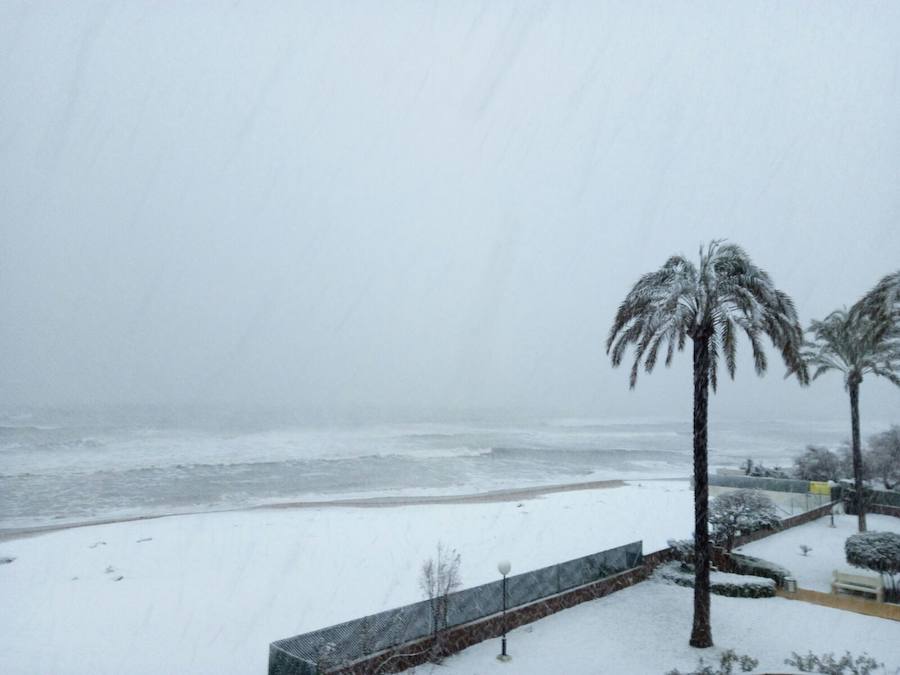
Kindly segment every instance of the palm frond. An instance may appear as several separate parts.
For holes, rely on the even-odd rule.
[[[606,340],[606,350],[614,367],[621,364],[629,347],[634,350],[629,383],[634,388],[641,365],[648,374],[657,364],[661,348],[665,347],[665,364],[670,365],[676,352],[684,349],[689,338],[693,341],[704,340],[709,350],[710,384],[715,391],[718,385],[718,360],[723,355],[728,375],[733,378],[736,370],[737,334],[742,331],[750,341],[756,373],[762,375],[769,364],[759,337],[767,335],[780,353],[791,375],[795,375],[803,385],[809,381],[802,330],[791,298],[775,287],[769,275],[754,264],[742,247],[716,239],[705,248],[701,247],[697,266],[681,255],[670,256],[658,270],[642,275],[619,306]]]

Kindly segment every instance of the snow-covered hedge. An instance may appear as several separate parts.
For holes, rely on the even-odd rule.
[[[733,552],[729,554],[732,562],[738,572],[743,575],[753,575],[767,578],[772,580],[780,587],[784,585],[784,578],[791,576],[790,570],[768,561],[743,554],[739,554]]]
[[[773,597],[775,593],[775,583],[772,579],[761,577],[733,574],[713,571],[710,575],[710,591],[715,594],[732,597],[754,598]],[[664,581],[687,587],[694,587],[694,572],[685,571],[679,563],[667,563],[656,569],[655,576]]]
[[[695,543],[693,538],[680,540],[670,539],[667,542],[673,553],[673,557],[684,565],[693,565],[695,557]]]
[[[871,531],[852,535],[845,541],[845,550],[846,558],[849,564],[886,574],[900,574],[900,534],[892,532],[881,532]]]

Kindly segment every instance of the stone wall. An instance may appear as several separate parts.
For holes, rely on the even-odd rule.
[[[896,517],[900,518],[900,507],[881,504],[871,504],[866,507],[866,512],[871,513]]]

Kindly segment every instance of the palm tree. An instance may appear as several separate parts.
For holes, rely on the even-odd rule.
[[[736,245],[713,240],[705,250],[701,246],[699,267],[680,255],[671,257],[658,271],[646,274],[638,280],[619,307],[606,344],[613,366],[620,365],[629,345],[634,345],[634,357],[629,386],[635,387],[641,362],[648,373],[654,368],[660,349],[665,346],[665,365],[670,366],[676,348],[682,351],[689,337],[693,347],[693,433],[695,544],[694,616],[690,645],[697,647],[712,647],[709,590],[708,469],[707,450],[708,388],[716,390],[719,355],[721,351],[729,375],[734,378],[737,336],[741,331],[749,338],[757,374],[762,375],[767,370],[767,359],[760,341],[761,336],[768,335],[780,352],[790,374],[795,374],[803,385],[808,382],[807,370],[800,353],[803,335],[792,300],[784,293],[776,289],[767,273],[754,265],[743,249]]]
[[[814,339],[807,347],[805,354],[811,367],[815,367],[813,379],[832,370],[843,373],[845,386],[850,398],[852,459],[855,488],[855,506],[858,516],[858,528],[861,533],[867,530],[863,497],[863,484],[859,412],[859,388],[866,374],[884,377],[900,387],[900,333],[892,316],[897,311],[889,297],[890,286],[880,284],[850,309],[835,310],[822,321],[812,321],[809,330]]]

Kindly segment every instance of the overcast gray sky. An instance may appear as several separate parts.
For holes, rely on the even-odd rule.
[[[5,1],[0,6],[0,399],[2,405],[133,403],[283,405],[321,412],[354,408],[446,410],[487,408],[596,416],[685,415],[690,408],[689,354],[627,390],[627,370],[612,370],[602,347],[616,306],[639,275],[717,236],[739,242],[797,302],[804,323],[855,299],[885,273],[900,267],[900,4],[893,2],[614,3],[442,2],[37,3]],[[780,363],[762,381],[755,377],[743,342],[737,382],[723,384],[712,411],[730,415],[830,417],[847,413],[840,377],[828,376],[807,390],[783,379]],[[900,390],[867,380],[862,391],[863,415],[900,421]]]

